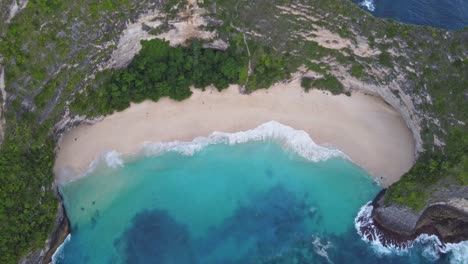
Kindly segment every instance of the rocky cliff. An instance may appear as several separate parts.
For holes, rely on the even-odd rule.
[[[0,123],[0,140],[2,127],[15,128],[24,116],[36,115],[33,119],[24,121],[25,126],[34,129],[44,124],[47,133],[56,135],[85,119],[69,112],[68,106],[87,85],[98,83],[95,79],[102,70],[123,67],[129,62],[138,50],[139,40],[161,37],[179,45],[189,38],[204,36],[203,39],[221,42],[223,47],[237,33],[237,41],[254,41],[284,54],[293,72],[302,64],[317,78],[333,76],[348,90],[357,90],[379,96],[400,112],[413,134],[416,146],[415,155],[436,149],[443,149],[451,129],[466,129],[466,86],[462,81],[467,80],[468,30],[455,32],[406,25],[374,18],[346,0],[310,0],[298,1],[253,0],[243,3],[236,1],[188,1],[188,8],[165,8],[168,1],[132,1],[128,4],[95,6],[96,1],[66,1],[50,14],[27,8],[21,11],[28,1],[7,0],[0,3],[0,38],[4,37],[10,24],[35,26],[18,27],[12,32],[15,39],[0,39],[4,43],[0,63],[0,81],[2,108],[18,119],[7,119],[8,127]],[[435,234],[445,241],[455,241],[466,238],[468,189],[464,185],[452,188],[427,203],[426,207],[419,212],[395,203],[385,205],[383,192],[374,202],[373,220],[388,237],[397,240],[413,238],[421,233]],[[46,248],[28,256],[22,263],[47,262],[48,256],[68,231],[66,217],[61,204],[56,220],[56,230],[48,237]],[[8,76],[5,90],[4,76]],[[361,69],[357,74],[352,68]],[[42,192],[42,188],[37,188],[36,193]]]
[[[60,202],[56,218],[53,232],[50,234],[45,243],[45,247],[36,251],[32,252],[19,261],[20,264],[30,264],[49,263],[52,261],[52,257],[58,248],[64,241],[70,232],[70,224],[64,206],[62,202]]]
[[[416,212],[404,206],[398,205],[385,205],[384,200],[385,190],[379,193],[372,203],[373,209],[372,216],[375,226],[382,235],[379,239],[385,245],[393,245],[404,246],[417,237],[422,234],[435,235],[444,243],[457,243],[468,239],[468,186],[463,186],[454,190],[448,190],[446,198],[429,204],[425,209],[420,212]],[[369,233],[369,230],[363,233]]]

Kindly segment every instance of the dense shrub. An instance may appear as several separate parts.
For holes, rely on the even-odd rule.
[[[78,96],[73,104],[74,109],[85,114],[90,110],[97,114],[106,114],[116,110],[120,111],[128,107],[131,102],[140,102],[146,99],[150,99],[156,101],[160,98],[166,96],[179,101],[188,98],[191,94],[190,86],[193,85],[199,89],[213,84],[218,90],[226,89],[230,83],[237,83],[239,79],[243,65],[247,63],[247,59],[243,50],[233,47],[225,52],[211,49],[203,49],[201,42],[193,42],[190,48],[176,47],[170,47],[168,42],[161,40],[152,40],[150,41],[142,41],[143,48],[127,68],[115,71],[110,76],[99,88],[89,87],[82,96]]]
[[[329,75],[327,75],[323,78],[317,79],[306,78],[302,78],[301,85],[305,90],[305,91],[309,91],[312,88],[316,88],[318,89],[330,91],[331,93],[335,95],[341,94],[345,91],[344,90],[343,86],[340,81],[333,76]]]

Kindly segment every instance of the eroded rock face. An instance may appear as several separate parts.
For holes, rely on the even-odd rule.
[[[382,192],[376,198],[373,203],[374,208],[372,216],[375,224],[389,242],[398,245],[404,244],[409,240],[411,240],[422,234],[435,235],[443,242],[448,243],[457,243],[461,241],[468,240],[468,212],[464,205],[468,200],[466,197],[457,198],[442,202],[436,202],[432,203],[420,212],[416,212],[407,207],[399,205],[384,205],[383,201],[386,192]]]
[[[468,213],[450,205],[442,204],[437,204],[429,207],[422,214],[416,226],[416,232],[427,233],[431,233],[436,235],[444,242],[456,243],[464,240],[468,240]]]

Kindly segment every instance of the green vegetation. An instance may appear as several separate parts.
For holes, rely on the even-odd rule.
[[[385,200],[387,203],[394,201],[401,204],[407,205],[417,211],[422,210],[426,205],[427,199],[434,190],[434,186],[438,186],[443,180],[444,184],[467,185],[468,181],[468,132],[457,129],[453,129],[448,137],[447,145],[444,153],[440,152],[433,152],[435,153],[426,152],[402,179],[388,188]]]
[[[128,107],[131,102],[140,102],[146,99],[156,101],[163,97],[168,97],[179,101],[188,98],[191,94],[190,85],[202,89],[212,84],[220,91],[232,84],[242,85],[246,82],[248,58],[243,42],[239,47],[239,42],[231,41],[230,46],[226,51],[222,51],[202,48],[202,42],[193,41],[190,48],[178,47],[170,47],[168,42],[156,39],[142,42],[143,48],[127,68],[107,73],[101,73],[106,79],[98,86],[90,86],[82,93],[76,95],[72,105],[72,110],[85,115],[103,115],[111,113],[115,110],[120,111]],[[288,75],[284,70],[282,58],[275,55],[269,50],[251,43],[259,55],[253,59],[253,73],[248,81],[247,91],[269,87],[274,82],[283,78]]]
[[[54,193],[52,166],[55,158],[55,139],[52,132],[54,124],[60,120],[65,108],[65,102],[74,90],[80,87],[85,75],[90,73],[98,59],[100,50],[90,44],[100,45],[118,34],[125,21],[144,9],[144,5],[132,5],[129,0],[103,1],[86,0],[82,1],[62,0],[30,0],[26,8],[7,25],[0,23],[0,51],[1,63],[5,68],[7,94],[11,96],[7,102],[5,137],[0,147],[0,226],[0,264],[18,263],[19,259],[31,251],[44,247],[44,243],[54,226],[58,203]],[[101,30],[101,25],[112,25],[116,30]],[[66,67],[75,64],[80,67]]]
[[[301,79],[301,86],[306,90],[304,91],[308,91],[313,88],[330,91],[333,95],[336,95],[344,93],[344,89],[343,86],[340,81],[333,76],[329,75],[328,75],[323,78],[317,79],[308,78],[306,77]]]
[[[279,55],[271,49],[263,46],[259,45],[252,41],[250,41],[249,45],[251,50],[253,50],[252,61],[253,72],[249,79],[247,86],[247,91],[251,91],[262,88],[268,88],[275,82],[289,77],[289,72],[286,67],[286,62],[284,57]]]
[[[319,73],[324,75],[326,74],[326,70],[322,68],[319,64],[308,62],[310,61],[306,61],[305,65],[306,65],[308,69],[314,71],[314,72]]]
[[[57,203],[52,186],[53,178],[52,168],[55,158],[54,151],[55,143],[53,138],[41,136],[41,131],[28,129],[20,124],[13,133],[9,133],[3,142],[0,154],[0,206],[0,263],[16,263],[20,257],[25,255],[32,248],[39,248],[44,246],[44,242],[53,228],[57,207]]]
[[[125,108],[129,103],[149,99],[156,100],[163,96],[168,96],[179,101],[190,96],[189,84],[201,88],[211,84],[222,90],[231,83],[246,84],[248,57],[242,34],[233,30],[229,33],[230,47],[226,52],[202,48],[202,43],[196,41],[188,48],[169,48],[166,42],[158,41],[145,42],[143,49],[127,69],[99,72],[92,78],[84,79],[94,74],[95,67],[109,56],[112,46],[104,49],[97,47],[111,40],[116,40],[128,19],[132,19],[147,9],[144,3],[135,3],[127,0],[115,1],[49,1],[33,0],[8,26],[6,31],[0,32],[0,52],[6,72],[7,93],[11,96],[5,113],[7,122],[4,141],[0,147],[0,198],[5,202],[0,205],[0,263],[15,263],[28,252],[42,247],[54,224],[57,202],[54,197],[52,163],[53,165],[55,143],[53,127],[61,118],[65,110],[66,101],[70,101],[72,113],[80,113],[90,116],[104,114]],[[251,59],[253,72],[248,83],[248,91],[270,86],[274,82],[289,76],[284,64],[284,59],[273,50],[253,41],[247,40],[250,49],[254,54]],[[102,24],[106,30],[102,31]]]
[[[439,118],[440,126],[444,128],[447,134],[443,136],[445,147],[439,148],[433,145],[434,131],[438,127],[430,127],[423,132],[426,150],[421,156],[413,168],[403,176],[400,181],[389,187],[386,197],[386,203],[396,202],[418,211],[425,207],[430,196],[440,185],[468,185],[468,128],[464,125],[460,125],[459,120],[464,124],[467,120],[468,106],[466,96],[466,89],[468,85],[468,63],[459,59],[449,64],[445,64],[438,60],[427,60],[427,64],[432,66],[424,68],[422,78],[418,79],[417,87],[426,87],[434,101],[433,105],[426,106],[425,110],[433,113]]]
[[[230,48],[226,51],[204,49],[202,43],[195,41],[188,47],[173,48],[158,40],[144,42],[142,51],[126,69],[95,72],[96,65],[106,61],[114,46],[104,44],[116,42],[127,21],[132,20],[148,9],[147,1],[117,0],[112,1],[30,0],[27,7],[8,25],[0,26],[0,52],[6,72],[7,92],[10,96],[7,103],[5,139],[0,149],[0,263],[17,263],[18,259],[29,251],[42,247],[47,236],[53,226],[57,207],[52,185],[55,141],[53,127],[62,118],[67,100],[71,105],[71,111],[89,116],[96,116],[123,109],[131,103],[148,99],[157,100],[165,95],[178,101],[190,96],[189,85],[201,88],[212,83],[219,90],[226,88],[229,83],[246,85],[247,92],[268,87],[274,82],[285,79],[302,64],[325,77],[320,79],[303,78],[302,85],[305,89],[318,88],[337,94],[344,92],[343,85],[331,74],[334,66],[351,67],[350,74],[357,78],[363,78],[364,69],[378,69],[381,64],[389,68],[384,77],[368,76],[371,82],[385,84],[397,79],[398,73],[395,69],[409,67],[419,74],[404,73],[409,77],[403,88],[406,95],[430,96],[432,101],[416,105],[419,111],[432,119],[423,120],[423,136],[425,151],[414,166],[400,181],[388,188],[386,203],[399,203],[418,210],[424,207],[431,194],[442,182],[451,185],[468,184],[467,129],[458,122],[467,123],[468,106],[466,92],[468,86],[467,31],[449,32],[423,27],[411,26],[372,17],[347,0],[319,0],[297,1],[285,0],[240,2],[232,0],[207,0],[203,2],[207,9],[217,8],[215,16],[226,23],[217,28],[220,37],[229,41]],[[368,40],[370,46],[383,52],[377,57],[356,57],[350,49],[336,50],[324,48],[314,41],[305,40],[294,32],[310,32],[320,26],[357,44],[356,33]],[[303,4],[302,12],[318,17],[317,21],[304,22],[295,19],[292,14],[279,16],[277,5],[287,5],[294,2]],[[166,0],[156,6],[171,13],[169,17],[176,14],[172,6],[185,0]],[[252,55],[249,59],[243,35],[237,28],[257,33],[246,36],[246,42]],[[434,135],[446,143],[445,147],[434,146]],[[248,76],[248,60],[252,64],[252,74]],[[388,53],[392,49],[404,55],[400,56]],[[154,32],[170,28],[167,24]],[[440,126],[436,125],[430,120],[439,120]]]
[[[353,65],[351,68],[351,75],[354,77],[358,78],[358,79],[362,78],[364,72],[364,68],[363,66],[359,64],[360,65]]]
[[[301,80],[301,85],[307,93],[310,89],[312,89],[313,88],[314,80],[313,78],[303,77]]]
[[[146,99],[157,101],[162,97],[169,97],[176,100],[182,100],[187,98],[191,95],[190,84],[200,89],[212,84],[219,90],[227,88],[229,83],[239,83],[242,67],[247,63],[246,52],[241,48],[236,47],[234,42],[226,52],[209,49],[203,49],[200,42],[193,42],[190,48],[179,47],[175,48],[170,47],[168,42],[160,40],[142,41],[143,48],[126,69],[118,70],[111,73],[109,78],[97,89],[91,86],[83,93],[76,96],[72,106],[78,113],[99,115],[111,113],[115,110],[119,111],[128,107],[131,102],[140,102]]]
[[[378,60],[380,64],[388,67],[392,67],[392,62],[390,54],[388,52],[384,51],[378,56]]]

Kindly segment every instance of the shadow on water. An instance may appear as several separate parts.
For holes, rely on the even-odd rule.
[[[125,252],[125,257],[126,263],[196,263],[191,243],[189,234],[186,227],[175,220],[164,210],[152,210],[138,213],[133,220],[130,228],[124,233],[122,237],[118,239],[114,242],[114,246],[121,252]]]
[[[267,168],[266,170],[265,168],[265,175],[270,179],[272,179],[274,177],[274,173],[272,169],[271,168]]]
[[[251,196],[250,202],[246,205],[240,205],[233,214],[217,226],[210,229],[201,237],[196,238],[190,235],[188,227],[176,220],[166,210],[145,210],[135,215],[129,228],[114,243],[117,252],[123,252],[121,258],[127,263],[150,263],[173,264],[200,263],[206,264],[217,263],[235,264],[244,263],[360,263],[448,263],[448,256],[441,256],[430,261],[430,257],[421,258],[421,255],[432,253],[427,247],[420,247],[409,254],[397,255],[380,255],[373,252],[369,245],[361,241],[353,227],[343,234],[337,235],[314,233],[307,232],[306,222],[316,225],[321,217],[320,209],[309,203],[308,194],[299,198],[280,184],[265,192]]]
[[[318,213],[311,214],[309,210],[310,206],[305,200],[298,199],[295,194],[278,185],[263,193],[252,196],[250,203],[239,208],[219,225],[208,230],[204,236],[200,238],[191,237],[187,227],[179,223],[164,210],[149,210],[138,213],[134,218],[131,225],[121,237],[114,242],[117,251],[124,252],[126,261],[130,263],[254,263],[265,262],[288,251],[295,244],[304,244],[310,239],[310,235],[303,233],[306,229],[305,222],[313,217],[318,217]],[[229,248],[229,243],[234,246]]]

